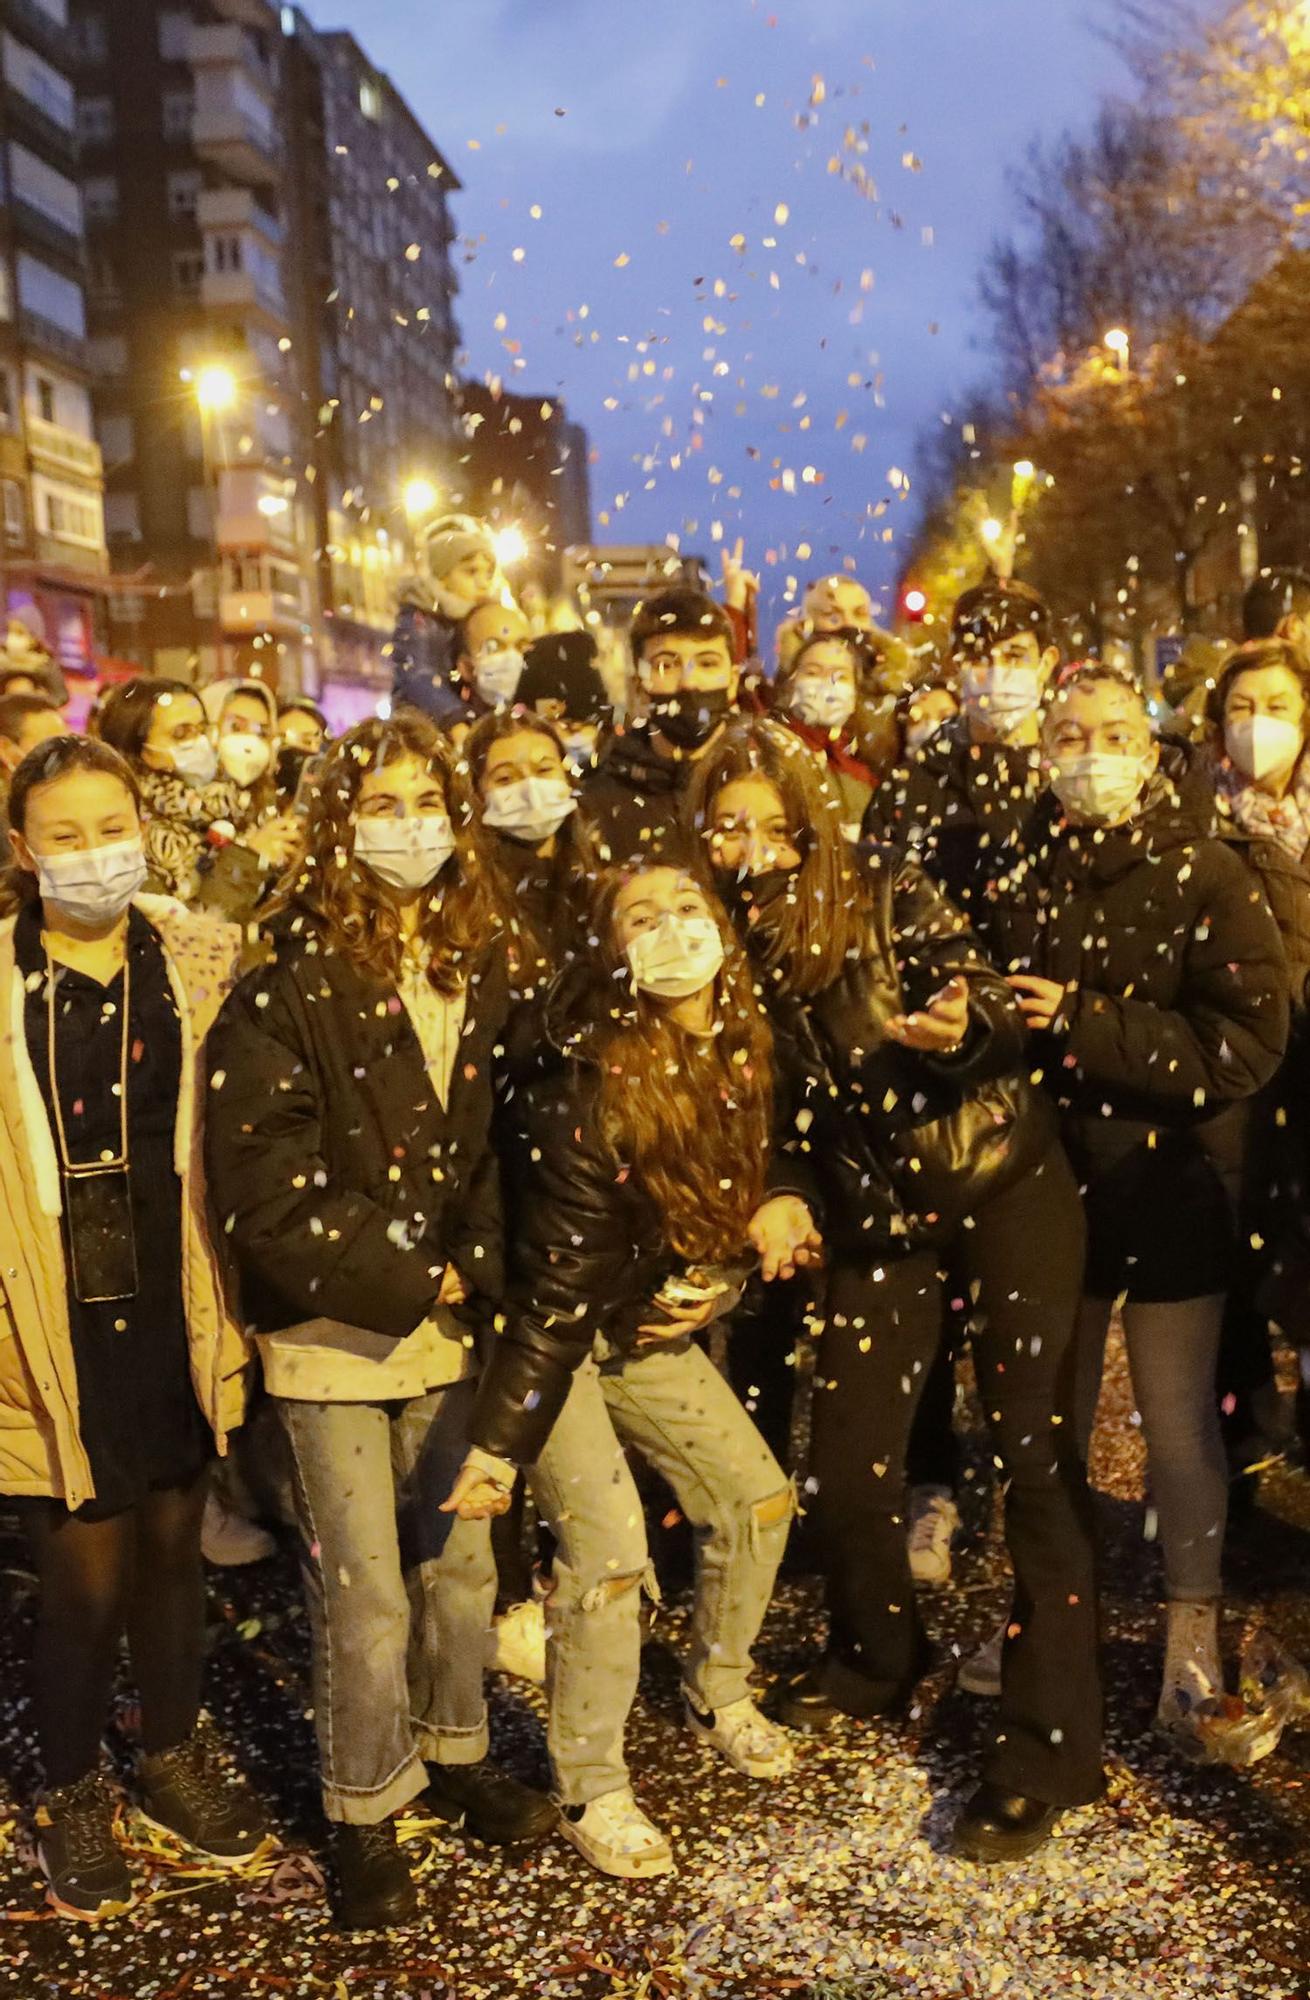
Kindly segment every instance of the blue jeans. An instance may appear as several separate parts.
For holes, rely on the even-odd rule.
[[[274,1398],[291,1449],[303,1588],[311,1627],[313,1690],[325,1812],[330,1820],[377,1824],[422,1791],[427,1781],[423,1760],[449,1764],[478,1763],[486,1754],[488,1738],[483,1686],[485,1638],[494,1607],[495,1577],[488,1521],[462,1521],[438,1511],[464,1458],[475,1383],[467,1382],[401,1402],[324,1404]]]

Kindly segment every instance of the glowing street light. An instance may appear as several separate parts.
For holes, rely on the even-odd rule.
[[[417,521],[433,513],[438,503],[437,489],[432,481],[423,477],[415,477],[405,484],[402,497],[405,511],[410,520]]]
[[[1119,361],[1120,365],[1126,367],[1131,347],[1131,337],[1124,327],[1112,327],[1103,334],[1103,344]]]
[[[1026,458],[1014,463],[1012,470],[1015,478],[1023,484],[1031,483],[1035,479],[1036,471],[1034,463]]]
[[[522,562],[529,552],[529,543],[522,529],[512,524],[495,531],[492,540],[497,561],[502,570]]]
[[[196,398],[201,411],[207,415],[218,415],[230,410],[235,406],[238,394],[238,381],[232,369],[222,364],[209,364],[202,367],[193,378]]]
[[[982,521],[980,531],[983,542],[989,547],[995,547],[1001,540],[1005,532],[1003,523],[995,517],[987,517]]]

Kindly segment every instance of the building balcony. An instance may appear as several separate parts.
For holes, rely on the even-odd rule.
[[[82,372],[89,372],[88,344],[84,338],[74,334],[26,307],[20,307],[17,316],[18,333],[25,345],[60,361]]]
[[[260,204],[250,187],[230,186],[203,189],[198,198],[196,217],[200,230],[205,231],[250,229],[258,233],[272,249],[281,248],[283,232],[279,219]]]
[[[54,10],[36,0],[6,0],[5,24],[15,36],[37,52],[54,68],[66,72],[69,67],[69,30],[65,10],[61,7]]]
[[[103,478],[103,463],[100,445],[93,440],[28,414],[25,425],[29,453],[35,464],[61,474],[70,474],[99,486]]]
[[[206,311],[251,323],[276,336],[286,333],[289,323],[285,300],[274,287],[259,282],[253,273],[242,270],[222,272],[205,271],[200,284],[200,301]]]
[[[219,601],[221,623],[226,635],[236,637],[264,632],[289,636],[298,632],[305,621],[305,613],[299,594],[281,590],[257,590],[253,591],[223,591]]]
[[[279,32],[278,9],[268,0],[213,0],[215,10],[228,20],[253,31],[270,34]]]
[[[268,65],[262,60],[244,28],[235,21],[216,25],[192,25],[187,43],[187,57],[194,70],[217,68],[240,71],[270,104],[276,94],[276,78]]]
[[[75,173],[79,163],[79,143],[75,132],[60,124],[6,80],[3,91],[5,122],[14,135],[28,142],[32,150],[62,171]]]
[[[193,116],[191,136],[195,152],[202,159],[233,179],[256,186],[267,186],[277,181],[280,171],[278,142],[271,121],[257,116],[238,100],[234,92],[220,88],[198,96]]]
[[[35,537],[35,554],[37,562],[84,573],[90,576],[102,576],[108,574],[109,562],[107,550],[104,546],[93,548],[46,533],[38,532]]]
[[[29,202],[12,194],[8,204],[16,235],[29,245],[54,256],[66,274],[79,279],[83,273],[85,258],[85,240],[83,236],[59,223]]]
[[[297,555],[295,505],[286,491],[286,482],[256,466],[227,467],[218,474],[217,545],[221,551],[272,552]]]

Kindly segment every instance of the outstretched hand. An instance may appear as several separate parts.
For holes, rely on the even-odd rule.
[[[817,1266],[822,1260],[822,1240],[806,1202],[796,1195],[784,1194],[770,1198],[757,1209],[748,1226],[748,1239],[761,1258],[761,1274],[767,1282],[790,1279],[800,1269]]]
[[[885,1031],[889,1038],[909,1048],[929,1053],[948,1054],[957,1051],[967,1034],[969,1001],[967,980],[958,975],[930,999],[925,1008],[887,1020]]]

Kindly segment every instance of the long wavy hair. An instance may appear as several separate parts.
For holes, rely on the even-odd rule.
[[[706,900],[723,938],[726,957],[716,983],[715,1032],[706,1038],[679,1027],[658,1000],[633,988],[615,933],[615,907],[620,892],[641,870],[607,869],[598,881],[594,902],[595,958],[593,968],[601,1015],[592,1043],[601,1075],[598,1111],[601,1134],[619,1169],[628,1169],[659,1210],[670,1247],[691,1265],[731,1261],[744,1252],[750,1218],[763,1200],[773,1117],[773,1047],[770,1029],[754,989],[752,974],[725,912],[711,894]]]
[[[560,958],[560,936],[544,934],[536,927],[518,892],[521,873],[510,866],[511,846],[493,841],[488,830],[483,844],[491,881],[504,921],[516,938],[515,955],[539,965],[552,965]],[[570,910],[580,914],[587,906],[601,863],[595,832],[580,799],[577,808],[563,823],[556,837],[556,853],[549,865],[553,884]],[[558,730],[547,720],[521,707],[485,715],[471,730],[463,746],[478,825],[482,825],[484,810],[481,785],[489,755],[497,743],[524,732],[542,737],[557,751],[567,774],[564,746]],[[522,849],[525,861],[530,850]]]
[[[456,852],[423,898],[417,938],[428,950],[430,983],[444,995],[452,995],[466,982],[471,967],[499,932],[499,920],[488,874],[474,828],[470,799],[452,751],[436,727],[418,711],[404,710],[387,721],[367,719],[334,743],[316,780],[308,810],[304,855],[285,876],[270,907],[272,913],[292,907],[308,911],[321,928],[325,944],[368,975],[395,982],[401,975],[405,943],[396,899],[354,856],[354,824],[363,777],[370,771],[412,756],[439,781],[455,836]]]
[[[868,881],[842,828],[845,808],[813,754],[790,730],[764,719],[734,723],[708,754],[696,762],[686,806],[698,835],[704,872],[711,881],[715,870],[711,851],[715,801],[726,785],[753,777],[767,782],[778,792],[801,859],[792,895],[776,903],[751,933],[752,954],[778,992],[805,997],[825,990],[866,950],[872,902]]]

